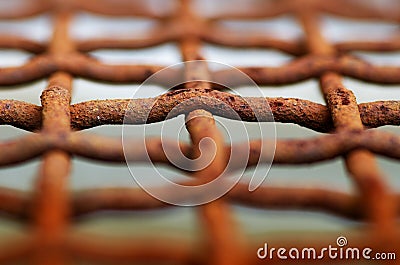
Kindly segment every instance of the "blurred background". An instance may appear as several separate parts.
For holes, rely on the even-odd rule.
[[[116,237],[120,236],[157,235],[173,238],[183,238],[196,243],[202,232],[195,209],[188,207],[175,207],[164,210],[140,212],[103,212],[82,217],[71,226],[73,230]],[[232,206],[236,219],[247,238],[255,242],[262,242],[285,238],[309,237],[332,234],[332,243],[340,235],[348,235],[362,232],[362,224],[322,213],[313,212],[260,210],[239,206]],[[310,165],[282,166],[273,165],[263,186],[324,187],[328,189],[354,193],[354,188],[346,173],[342,159],[338,158],[330,161]],[[143,38],[154,25],[154,20],[142,18],[116,18],[81,12],[76,15],[70,28],[72,38],[80,40],[98,37],[127,38]],[[75,191],[99,187],[132,187],[136,185],[126,165],[116,165],[73,158],[73,166],[70,182],[70,190]],[[363,20],[354,20],[325,15],[321,17],[321,26],[325,37],[331,42],[354,40],[385,40],[399,33],[399,26],[393,23]],[[264,49],[238,49],[208,44],[204,44],[201,51],[205,58],[234,66],[282,66],[295,57],[274,50]],[[134,50],[99,50],[89,53],[101,61],[110,64],[156,64],[168,66],[182,61],[176,43],[167,43],[156,47]],[[295,19],[285,15],[273,19],[247,20],[233,20],[221,22],[227,27],[238,34],[264,34],[287,40],[294,40],[303,37],[302,29]],[[73,84],[72,104],[95,99],[132,98],[139,85],[126,85],[103,83],[75,77]],[[11,34],[23,36],[36,41],[47,42],[52,34],[52,18],[46,14],[22,20],[0,20],[0,34]],[[17,166],[0,168],[0,186],[31,191],[41,160],[36,159]],[[382,100],[400,100],[400,85],[376,85],[345,77],[344,84],[355,93],[358,103]],[[286,97],[306,99],[325,105],[317,80],[312,79],[291,85],[260,87],[265,97]],[[15,87],[0,87],[0,99],[16,99],[40,105],[40,93],[46,86],[46,79]],[[230,8],[250,12],[253,4],[260,1],[229,1],[193,0],[194,9],[204,16],[214,16],[221,12],[221,5],[226,13]],[[297,125],[276,123],[277,138],[301,138],[314,137],[321,134]],[[379,53],[363,52],[354,52],[354,54],[373,64],[400,66],[400,52]],[[393,190],[400,191],[400,164],[394,160],[378,157],[378,162]],[[27,62],[33,55],[24,51],[9,49],[0,49],[0,67],[20,66]],[[27,231],[26,225],[8,216],[0,215],[0,241],[14,235],[23,234]],[[113,125],[94,128],[86,131],[94,134],[121,137],[122,127]],[[0,131],[0,141],[16,138],[30,133],[19,129],[2,125]],[[151,7],[160,12],[171,12],[175,7],[174,1],[160,1],[147,1]],[[30,1],[16,1],[0,0],[0,14],[16,8]],[[395,4],[399,7],[398,1],[370,1],[359,1],[372,5],[384,12]],[[151,97],[165,93],[165,87],[150,86],[147,95]],[[181,172],[160,166],[172,178],[184,178]],[[377,129],[400,133],[399,128],[392,126],[386,126]],[[181,116],[167,122],[181,124],[185,121]],[[148,126],[156,134],[160,129],[160,123]],[[189,141],[187,133],[183,132],[180,136],[183,141]],[[239,91],[244,94],[252,92],[243,87]],[[140,165],[145,173],[148,165]],[[233,122],[220,119],[223,124]],[[239,135],[234,141],[240,141]],[[252,125],[247,124],[250,131]]]

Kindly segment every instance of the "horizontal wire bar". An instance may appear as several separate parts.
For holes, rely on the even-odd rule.
[[[71,0],[69,4],[74,8],[80,10],[99,14],[108,16],[127,17],[143,17],[151,19],[164,19],[170,16],[167,14],[160,14],[156,12],[152,8],[145,4],[147,2],[139,1],[118,1],[118,2],[107,0],[88,0],[84,1],[76,0]]]
[[[0,262],[3,264],[18,264],[33,252],[35,246],[35,242],[33,237],[29,235],[30,236],[15,236],[8,238],[1,238],[5,241],[0,242]]]
[[[238,37],[232,34],[227,34],[227,29],[219,28],[215,28],[208,32],[204,32],[201,38],[204,42],[236,48],[268,48],[281,51],[294,56],[300,56],[305,54],[304,44],[300,41],[287,41],[282,39],[258,35],[256,36]],[[149,37],[138,39],[117,39],[99,38],[77,41],[76,46],[77,50],[84,52],[89,52],[101,49],[136,49],[147,48],[163,44],[170,41],[174,41],[174,37],[167,34],[156,33],[158,34],[149,34]],[[350,41],[338,42],[333,45],[335,49],[341,52],[361,51],[382,52],[391,52],[400,50],[400,38],[397,37],[390,40],[368,41]],[[11,36],[2,35],[0,38],[0,48],[18,49],[37,54],[42,53],[47,49],[47,44],[16,36]]]
[[[152,240],[139,238],[133,239],[120,238],[119,240],[115,239],[111,239],[86,233],[74,233],[66,237],[66,246],[73,252],[77,258],[90,261],[126,262],[147,259],[144,261],[172,261],[176,264],[206,264],[205,261],[209,253],[199,250],[197,245],[184,240],[175,238],[155,239]],[[273,235],[268,242],[251,242],[243,250],[250,259],[249,264],[282,264],[310,264],[310,259],[280,259],[275,255],[274,259],[269,258],[265,260],[257,257],[257,249],[264,247],[264,243],[268,243],[268,247],[277,246],[277,247],[288,246],[291,248],[296,248],[300,253],[304,249],[309,250],[311,245],[316,252],[316,256],[324,252],[324,248],[331,246],[336,246],[336,237],[330,233],[322,234],[318,237],[310,237],[310,235],[296,236],[297,241],[290,238],[275,239]],[[360,252],[367,247],[373,249],[375,253],[391,253],[395,249],[399,249],[399,243],[381,243],[373,240],[369,237],[365,235],[358,235],[353,233],[346,237],[352,248],[358,248]],[[333,259],[326,253],[319,259],[312,259],[314,264],[343,264],[343,259],[338,258]],[[360,260],[355,258],[346,260],[350,263],[358,264]]]
[[[32,201],[30,200],[32,194],[29,192],[10,188],[0,187],[0,212],[5,213],[11,216],[11,217],[15,217],[22,220],[26,219],[30,216],[31,212],[31,207]],[[1,252],[1,247],[0,250]]]
[[[238,67],[238,69],[249,75],[258,85],[281,85],[293,83],[306,80],[312,78],[318,77],[325,72],[331,71],[347,76],[356,78],[360,80],[383,84],[396,84],[400,83],[400,67],[392,66],[379,66],[373,65],[353,56],[348,55],[338,56],[326,56],[308,55],[297,59],[281,67]],[[228,70],[215,73],[215,79],[222,83],[233,78],[233,73],[230,74]]]
[[[78,233],[74,233],[66,237],[65,248],[72,256],[82,260],[105,262],[106,261],[113,263],[120,263],[130,261],[145,261],[143,262],[156,261],[171,262],[174,264],[196,264],[194,261],[197,255],[196,251],[196,247],[185,240],[176,238],[162,238],[158,237],[154,238],[149,237],[132,239],[126,238],[114,239],[97,235]]]
[[[80,41],[77,41],[76,46],[77,50],[84,52],[88,52],[100,49],[135,49],[148,48],[166,43],[174,40],[172,36],[162,27],[160,27],[153,30],[149,33],[149,36],[138,39],[120,39],[98,38]]]
[[[158,138],[149,138],[145,140],[145,149],[138,148],[143,145],[143,140],[126,140],[123,148],[121,139],[94,135],[95,134],[75,134],[55,135],[39,134],[26,136],[18,139],[0,143],[0,147],[3,151],[0,155],[0,166],[7,166],[26,161],[39,156],[48,150],[59,149],[75,155],[95,160],[120,163],[125,162],[125,154],[130,161],[147,162],[149,156],[153,163],[170,163],[164,152],[163,146],[167,148],[175,146],[173,141],[167,140],[162,140]],[[351,151],[363,148],[380,155],[395,159],[400,159],[400,137],[395,134],[374,130],[366,131],[351,131],[305,139],[277,140],[275,154],[273,162],[277,164],[294,164],[315,163],[331,159],[346,154]],[[264,147],[274,143],[272,138],[263,140],[253,140],[248,143],[238,143],[236,147],[244,152],[250,147],[248,167],[264,161],[268,161],[269,157],[259,157]],[[179,144],[183,153],[188,156],[191,147],[184,143]],[[230,152],[230,146],[226,146],[226,152]],[[232,156],[233,160],[242,158]]]
[[[288,188],[266,187],[260,187],[253,192],[249,192],[247,183],[239,183],[223,197],[232,203],[242,205],[246,207],[255,207],[261,209],[289,210],[293,209],[298,210],[321,211],[340,216],[344,218],[358,220],[362,220],[367,209],[363,209],[357,197],[349,194],[322,188]],[[85,190],[77,193],[73,196],[74,214],[77,216],[94,212],[108,210],[141,210],[160,209],[171,206],[156,199],[141,189],[137,188],[106,188],[102,189]],[[192,196],[200,196],[197,194],[192,194]],[[169,190],[165,188],[165,194]]]
[[[337,50],[341,52],[358,51],[382,52],[389,52],[400,51],[400,36],[394,38],[390,40],[370,41],[355,41],[339,42],[334,45]]]
[[[18,49],[27,51],[32,53],[37,54],[45,52],[46,48],[47,45],[43,43],[34,41],[26,38],[12,35],[6,35],[2,34],[0,37],[0,48],[14,49]]]
[[[375,66],[355,57],[347,55],[339,56],[322,56],[308,55],[280,67],[238,67],[238,69],[245,73],[259,85],[280,85],[293,83],[320,76],[323,72],[333,71],[347,76],[356,78],[361,80],[384,84],[400,84],[400,67],[392,66]],[[153,74],[165,67],[158,65],[113,65],[105,64],[93,58],[77,53],[72,53],[67,56],[55,58],[49,55],[41,55],[35,57],[23,66],[0,68],[0,86],[21,84],[43,78],[57,71],[63,71],[78,76],[91,79],[120,83],[133,82],[141,83]],[[223,84],[229,84],[233,87],[243,85],[231,70],[220,70],[212,73],[215,82]],[[171,82],[180,78],[179,71],[171,71],[168,73],[172,75],[168,81],[163,78],[160,82]],[[79,69],[76,65],[80,65]]]
[[[193,21],[192,27],[198,27],[197,31],[177,26],[167,26],[163,34],[151,33],[147,39],[137,40],[91,40],[79,42],[76,49],[81,52],[104,48],[137,48],[153,46],[170,41],[181,41],[193,37],[207,42],[234,47],[259,47],[276,49],[295,55],[303,56],[281,67],[239,67],[260,85],[283,85],[321,76],[324,72],[329,71],[366,81],[384,84],[400,84],[400,67],[372,65],[358,58],[339,53],[356,50],[383,51],[394,51],[399,49],[398,38],[376,42],[345,42],[331,45],[338,53],[331,56],[304,55],[308,52],[302,40],[286,41],[266,37],[248,38],[237,38],[224,34],[225,29],[212,28],[213,23],[223,19],[251,19],[270,18],[286,14],[290,15],[302,9],[310,10],[310,16],[317,12],[361,19],[369,18],[390,21],[400,21],[400,16],[392,9],[382,12],[354,1],[308,1],[306,6],[302,1],[283,0],[272,4],[267,2],[246,13],[221,13],[217,16],[207,19],[210,23],[203,29]],[[90,101],[69,106],[72,129],[83,129],[105,124],[122,124],[124,120],[129,124],[139,124],[162,121],[180,100],[203,97],[204,103],[193,101],[178,110],[172,117],[199,108],[204,108],[216,115],[232,118],[225,109],[212,106],[210,99],[217,99],[236,111],[246,121],[255,121],[255,116],[242,98],[217,91],[173,91],[152,99]],[[66,53],[61,56],[42,54],[48,45],[18,37],[1,36],[0,47],[26,50],[39,55],[34,57],[23,66],[0,68],[0,85],[17,85],[43,78],[60,71],[80,77],[117,83],[132,82],[140,83],[163,67],[155,65],[108,65],[81,53]],[[204,251],[197,253],[196,247],[185,242],[157,239],[114,241],[110,239],[72,233],[59,240],[59,247],[77,259],[115,262],[116,261],[160,260],[186,264],[206,264]],[[400,159],[400,136],[375,130],[362,131],[360,129],[307,139],[277,140],[274,164],[284,164],[313,163],[344,155],[354,150],[363,149],[392,158]],[[359,196],[318,188],[314,189],[262,187],[250,194],[246,184],[239,184],[226,197],[229,202],[265,209],[294,209],[323,211],[346,218],[365,221],[371,210],[362,204]],[[107,162],[125,162],[125,157],[121,140],[89,134],[67,133],[52,134],[40,133],[0,143],[0,167],[23,162],[55,149],[74,155]],[[133,210],[154,209],[167,206],[138,189],[95,189],[75,193],[69,203],[74,216],[105,210]],[[331,132],[333,127],[330,115],[325,106],[305,100],[293,99],[271,98],[268,102],[276,121],[294,123],[321,132]],[[158,13],[141,2],[94,0],[83,1],[72,0],[63,2],[62,6],[67,10],[76,11],[80,10],[111,16],[140,16],[165,22],[178,13],[166,14]],[[42,122],[41,106],[12,100],[0,100],[0,124],[9,124],[30,131],[40,130]],[[399,125],[399,101],[380,101],[358,105],[362,124],[367,127],[378,127],[384,125]],[[32,204],[31,193],[0,188],[0,210],[13,216],[25,219],[30,217]],[[147,161],[147,154],[154,163],[170,163],[161,147],[161,139],[146,139],[146,149],[139,149],[134,138],[124,147],[128,157],[133,161],[142,162]],[[30,17],[59,8],[61,1],[33,0],[23,8],[0,14],[0,18],[13,19]],[[8,262],[32,256],[32,251],[36,251],[33,241],[29,239],[13,241],[0,248],[0,262]],[[270,160],[261,155],[265,145],[272,144],[270,139],[261,139],[246,143],[237,143],[245,151],[250,143],[249,167]],[[385,249],[398,249],[398,241],[382,244],[371,239],[351,241],[352,245],[371,243],[370,247]],[[219,82],[239,85],[229,71],[220,71],[212,73]],[[256,247],[248,245],[248,256],[253,258],[251,264],[263,264],[254,254]],[[181,151],[188,156],[191,149],[189,145],[180,142]],[[265,102],[264,98],[247,98],[255,103]],[[149,111],[149,117],[137,114],[136,110]],[[181,78],[178,73],[171,73],[170,80]],[[307,245],[320,246],[315,242],[307,241]],[[400,195],[396,194],[396,202],[400,200]],[[232,146],[225,146],[227,153]],[[399,214],[399,202],[395,213]],[[167,140],[164,145],[172,144]]]
[[[116,237],[112,238],[86,233],[78,232],[74,232],[64,236],[62,244],[73,258],[80,260],[106,262],[124,262],[141,260],[148,261],[172,261],[178,264],[203,264],[202,260],[206,259],[206,254],[199,252],[194,243],[181,239],[175,238],[136,238],[136,239]],[[1,247],[0,254],[0,260],[3,262],[13,262],[23,260],[34,248],[35,239],[21,238],[9,241]],[[335,243],[336,238],[328,233],[320,237],[312,239],[308,237],[297,237],[297,241],[291,239],[269,240],[268,243],[277,246],[286,246],[289,244],[292,248],[296,248],[300,251],[311,246],[319,253],[326,247]],[[378,252],[390,252],[399,248],[398,244],[376,242],[369,237],[364,235],[349,235],[347,238],[353,248],[357,247],[361,250],[367,246]],[[252,259],[250,264],[265,264],[265,260],[258,259],[255,253],[258,248],[263,247],[263,242],[253,242],[247,246],[245,250]],[[327,254],[325,258],[320,260],[322,264],[326,264],[327,260],[331,263],[335,261],[342,262],[341,259],[330,260]],[[290,260],[278,260],[272,263],[273,260],[267,260],[270,264],[287,264]],[[302,260],[291,260],[296,264],[302,264]],[[309,263],[309,259],[305,259],[304,261]],[[355,261],[360,262],[357,258]]]
[[[0,19],[6,20],[6,19],[10,20],[12,19],[17,20],[31,17],[35,16],[40,15],[51,10],[52,6],[50,2],[51,1],[43,0],[30,0],[32,1],[27,1],[23,6],[19,5],[18,8],[14,8],[9,10],[7,9],[5,13],[4,11],[6,10],[1,10],[0,15]]]
[[[165,113],[167,113],[178,105],[176,100],[177,92],[173,92],[173,96],[167,100],[172,103],[164,106],[155,105],[157,98],[137,99],[94,100],[75,104],[70,107],[72,128],[76,130],[86,129],[102,125],[113,124],[143,124],[153,122],[162,122],[166,117]],[[273,113],[275,122],[293,123],[321,132],[330,132],[333,128],[332,122],[326,106],[306,100],[290,98],[266,98],[270,108],[264,111]],[[30,131],[36,131],[40,129],[41,123],[41,107],[33,104],[14,100],[0,100],[0,124],[6,124]],[[363,125],[369,128],[373,128],[388,125],[400,125],[400,101],[378,101],[374,102],[364,103],[358,105]],[[197,96],[214,98],[220,100],[236,112],[243,121],[254,121],[254,117],[245,111],[249,106],[248,102],[253,99],[243,98],[228,93],[215,91],[211,94],[198,92]],[[224,117],[237,119],[237,117],[231,117],[230,112],[215,108],[211,105],[206,108],[215,115]],[[193,109],[199,107],[199,102],[190,101],[189,107],[167,117],[172,118]],[[184,101],[194,96],[189,96],[182,91]],[[233,101],[243,101],[238,105],[234,105]]]
[[[253,192],[249,192],[247,183],[240,182],[223,197],[234,204],[268,210],[302,210],[324,212],[353,220],[366,220],[368,209],[364,207],[359,196],[354,195],[335,190],[318,187],[314,188],[290,187],[272,187],[262,186],[258,188]],[[175,206],[163,202],[153,197],[143,190],[139,188],[124,188],[101,188],[89,189],[73,192],[70,197],[71,212],[71,216],[78,217],[92,213],[111,210],[126,211],[158,210]],[[25,221],[31,214],[32,201],[30,200],[31,192],[22,191],[13,189],[1,188],[0,203],[0,211]],[[168,188],[159,187],[160,192],[169,193]],[[396,193],[396,200],[400,201],[400,195]],[[185,194],[189,196],[199,196],[199,194]],[[400,208],[397,211],[400,216]],[[176,194],[177,198],[181,195]]]
[[[72,8],[109,16],[116,16],[120,17],[125,16],[143,17],[157,19],[164,19],[169,17],[173,14],[162,14],[154,12],[149,6],[138,1],[120,1],[116,3],[112,1],[102,0],[88,0],[86,1],[72,0],[67,2]],[[315,11],[347,17],[362,19],[375,19],[391,21],[399,21],[400,17],[394,10],[387,9],[386,12],[382,12],[381,10],[361,4],[355,1],[347,1],[345,0],[332,2],[328,1],[320,1],[310,2]],[[273,18],[285,14],[290,14],[297,6],[296,2],[289,0],[272,3],[263,3],[246,12],[220,12],[216,17],[215,15],[208,18],[214,20],[237,19],[252,19]],[[55,6],[53,2],[44,0],[37,0],[24,7],[16,10],[10,10],[6,13],[0,13],[0,19],[19,19],[34,16],[52,10]],[[342,7],[347,5],[347,9]]]

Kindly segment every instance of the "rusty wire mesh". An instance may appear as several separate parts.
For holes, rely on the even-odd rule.
[[[351,90],[342,85],[342,75],[380,84],[400,84],[400,67],[376,66],[350,55],[349,51],[394,51],[400,48],[399,34],[386,41],[329,43],[321,33],[318,15],[326,13],[359,19],[372,19],[399,22],[400,14],[397,9],[383,14],[372,8],[353,1],[265,1],[249,13],[224,13],[220,16],[203,18],[191,9],[190,1],[182,0],[173,14],[161,15],[149,9],[144,1],[62,1],[36,0],[17,10],[0,15],[2,19],[18,19],[48,12],[53,15],[55,28],[50,43],[42,43],[15,36],[0,36],[0,47],[21,49],[36,54],[30,61],[21,67],[0,68],[0,85],[15,85],[50,77],[41,97],[42,106],[14,100],[0,100],[0,122],[36,133],[17,139],[1,143],[0,164],[5,167],[41,156],[42,162],[34,193],[28,193],[4,188],[0,188],[0,210],[32,223],[32,233],[23,238],[13,238],[0,249],[0,262],[27,260],[40,264],[54,264],[71,263],[80,259],[101,262],[168,261],[185,264],[256,264],[264,262],[256,258],[253,246],[249,246],[234,223],[228,204],[238,203],[261,208],[293,209],[326,211],[346,218],[360,220],[368,224],[365,235],[353,242],[360,245],[368,244],[378,250],[400,250],[396,220],[399,209],[399,194],[391,194],[390,187],[375,163],[374,154],[400,159],[400,139],[397,135],[371,129],[379,126],[400,124],[400,101],[382,101],[358,104]],[[250,194],[245,185],[239,184],[223,198],[198,208],[207,238],[200,252],[183,242],[170,242],[161,238],[146,241],[126,240],[116,242],[105,239],[68,233],[68,228],[74,217],[104,209],[125,210],[154,209],[169,206],[136,189],[94,189],[72,194],[66,189],[72,156],[80,156],[106,162],[125,162],[121,140],[87,134],[77,134],[76,131],[107,124],[122,124],[131,100],[97,100],[70,105],[73,77],[80,77],[109,82],[140,83],[163,67],[156,65],[106,65],[84,53],[103,48],[135,49],[157,45],[173,41],[179,44],[183,61],[203,59],[200,49],[203,42],[235,47],[256,47],[276,49],[298,57],[283,67],[238,67],[260,85],[284,85],[311,78],[319,78],[321,90],[326,100],[326,106],[306,100],[291,98],[267,98],[276,121],[296,124],[328,134],[310,139],[278,140],[274,164],[301,164],[329,160],[339,156],[344,158],[349,176],[357,187],[357,194],[350,194],[314,188],[276,188],[262,187]],[[141,16],[160,22],[147,39],[99,39],[82,41],[72,40],[68,31],[71,18],[79,10],[114,16]],[[141,111],[156,103],[149,118],[152,123],[162,121],[177,102],[198,96],[217,98],[230,106],[246,121],[254,121],[254,116],[243,98],[221,91],[209,83],[194,83],[156,98],[136,99],[131,107],[137,115],[128,117],[129,123],[138,124],[147,123]],[[304,40],[286,41],[260,35],[253,39],[227,32],[218,22],[225,19],[271,18],[287,13],[297,18],[305,33]],[[217,156],[211,167],[194,174],[199,179],[205,179],[218,173],[225,162],[223,140],[213,121],[212,114],[223,116],[228,114],[211,107],[205,112],[189,106],[193,111],[189,116],[204,112],[207,117],[199,117],[188,122],[187,129],[191,133],[192,145],[182,144],[182,150],[186,155],[195,150],[201,138],[207,136],[213,138],[219,147]],[[157,139],[149,139],[146,143],[150,156],[154,162],[169,163]],[[210,72],[204,65],[198,69],[188,69],[188,74],[200,77],[211,74],[220,80],[230,80],[230,71]],[[251,142],[251,151],[248,166],[256,164],[260,158],[260,139]],[[141,161],[145,151],[128,147],[127,151]],[[324,238],[313,243],[316,247],[325,245]]]

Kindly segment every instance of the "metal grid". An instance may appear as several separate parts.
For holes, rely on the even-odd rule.
[[[400,250],[396,220],[399,209],[398,195],[392,194],[375,162],[374,154],[400,159],[400,137],[389,133],[367,129],[387,125],[399,125],[400,101],[383,101],[358,104],[351,90],[343,86],[340,76],[344,75],[366,81],[384,84],[400,84],[400,68],[375,66],[352,56],[347,52],[356,50],[377,51],[391,51],[400,49],[400,36],[381,42],[349,42],[332,44],[325,40],[319,28],[318,15],[326,13],[361,19],[368,18],[399,22],[400,16],[398,12],[382,14],[376,10],[351,1],[269,1],[261,3],[254,13],[227,13],[219,17],[203,18],[191,9],[190,1],[181,0],[177,11],[170,15],[160,15],[151,11],[143,1],[121,1],[117,4],[110,1],[78,0],[59,1],[33,0],[24,8],[2,15],[2,19],[18,19],[47,12],[54,16],[54,33],[50,42],[45,44],[13,36],[0,36],[0,47],[21,49],[37,54],[27,64],[17,67],[0,69],[0,85],[21,84],[49,76],[48,86],[42,91],[41,106],[13,100],[0,100],[0,122],[37,133],[1,144],[0,166],[11,165],[41,156],[42,163],[33,194],[0,188],[0,210],[28,221],[32,224],[31,234],[23,238],[15,238],[0,249],[0,262],[28,260],[38,264],[55,264],[72,263],[76,260],[127,262],[152,260],[186,264],[255,264],[264,262],[256,258],[254,247],[247,245],[233,219],[228,205],[232,202],[263,208],[315,210],[325,211],[347,218],[365,221],[368,225],[364,237],[356,239],[353,244],[366,245],[384,251]],[[111,82],[141,82],[163,67],[155,65],[105,65],[83,53],[102,48],[136,49],[171,42],[178,42],[184,61],[203,59],[199,51],[203,42],[236,47],[252,47],[273,48],[298,57],[283,67],[238,67],[260,85],[283,85],[311,78],[319,78],[321,90],[326,100],[326,106],[300,99],[290,98],[267,98],[276,121],[296,124],[329,134],[310,139],[278,140],[274,164],[295,164],[312,163],[343,156],[350,177],[359,190],[355,195],[319,189],[262,187],[250,194],[245,185],[239,184],[223,198],[198,208],[206,236],[203,251],[196,251],[184,242],[170,242],[162,239],[109,241],[102,238],[87,238],[82,235],[69,233],[68,228],[74,217],[87,213],[106,209],[125,210],[154,209],[169,206],[136,189],[98,189],[72,194],[66,189],[72,156],[80,156],[101,161],[125,163],[121,140],[73,132],[105,124],[122,124],[130,100],[97,100],[70,105],[73,76]],[[142,16],[160,22],[149,38],[138,40],[105,39],[82,41],[75,41],[70,38],[68,29],[72,16],[79,10],[114,16]],[[224,92],[206,82],[189,82],[183,89],[170,92],[156,98],[134,100],[132,109],[142,110],[156,103],[149,120],[153,122],[163,121],[172,107],[182,100],[200,96],[219,99],[233,108],[243,120],[254,121],[254,116],[243,98]],[[305,39],[296,41],[284,41],[268,37],[246,38],[230,34],[217,22],[224,19],[271,18],[283,14],[289,14],[296,17],[304,29]],[[217,144],[217,155],[211,166],[195,174],[196,181],[206,181],[220,174],[226,162],[222,136],[216,127],[211,113],[221,116],[228,115],[219,109],[196,110],[196,105],[187,107],[194,110],[186,117],[195,117],[186,124],[192,140],[192,145],[181,144],[184,154],[196,153],[201,137],[211,137]],[[150,139],[146,143],[150,157],[154,162],[169,163],[158,140]],[[188,75],[202,78],[212,74],[223,80],[230,79],[230,72],[210,72],[204,64],[195,69],[186,69]],[[259,162],[261,148],[260,139],[251,142],[251,151],[248,167]],[[133,124],[145,124],[147,119],[138,113],[128,119]],[[144,151],[127,148],[127,152],[141,160]],[[312,242],[316,247],[325,245],[323,239]]]

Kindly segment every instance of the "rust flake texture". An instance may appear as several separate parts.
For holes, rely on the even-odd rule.
[[[53,34],[50,40],[41,42],[16,35],[0,34],[0,48],[22,50],[32,54],[31,60],[20,66],[0,68],[0,86],[8,89],[44,78],[49,80],[41,95],[41,106],[12,99],[0,99],[0,125],[10,125],[33,133],[0,143],[0,167],[7,167],[40,157],[41,162],[33,190],[28,192],[0,187],[0,210],[30,225],[26,236],[13,238],[0,246],[0,264],[30,261],[34,264],[74,264],[81,261],[119,263],[132,263],[151,260],[181,264],[264,264],[255,255],[256,246],[247,239],[236,219],[232,205],[236,204],[263,209],[288,209],[324,212],[367,224],[360,238],[351,239],[352,246],[368,246],[377,251],[400,250],[400,244],[396,222],[400,212],[400,196],[392,191],[389,183],[375,161],[375,154],[400,160],[400,139],[398,135],[373,128],[400,124],[400,104],[398,100],[358,103],[352,89],[343,85],[342,77],[350,77],[379,84],[400,84],[400,66],[378,66],[352,55],[351,51],[369,51],[380,52],[397,51],[400,46],[398,31],[385,40],[328,42],[321,30],[321,16],[326,14],[356,19],[369,19],[398,23],[400,18],[396,2],[384,12],[358,1],[291,0],[263,1],[249,6],[248,12],[227,8],[203,17],[190,0],[180,0],[172,10],[155,10],[144,1],[78,0],[33,0],[12,11],[0,11],[0,19],[17,20],[47,13],[53,22]],[[168,238],[110,238],[97,235],[87,235],[71,230],[76,218],[106,210],[135,211],[164,209],[173,207],[157,200],[137,188],[113,188],[91,189],[74,192],[68,190],[72,155],[104,163],[126,163],[121,140],[79,131],[107,124],[142,124],[159,122],[184,114],[192,143],[178,143],[184,155],[192,158],[199,155],[199,143],[206,136],[216,144],[216,156],[209,166],[193,174],[187,185],[197,185],[217,178],[225,166],[232,146],[226,145],[215,124],[214,115],[236,120],[229,110],[233,109],[244,122],[257,122],[254,110],[260,113],[272,113],[275,122],[296,124],[325,134],[305,139],[277,139],[274,165],[293,165],[315,163],[339,157],[344,159],[348,175],[356,187],[355,193],[350,193],[319,187],[275,187],[263,186],[251,193],[244,183],[239,183],[222,198],[196,208],[203,237],[199,246],[185,240],[175,241]],[[156,80],[154,84],[164,87],[184,77],[187,83],[154,98],[95,100],[70,105],[74,78],[85,78],[102,82],[139,84],[161,69],[162,65],[144,64],[109,65],[88,54],[99,49],[140,49],[168,43],[176,43],[183,61],[210,59],[203,56],[202,51],[205,43],[237,48],[274,49],[294,56],[286,65],[269,67],[255,66],[237,68],[250,76],[268,94],[268,86],[283,86],[312,78],[318,79],[326,105],[296,98],[260,98],[242,97],[230,93],[216,83],[241,86],[231,70],[211,70],[205,62],[194,63],[182,72],[172,71]],[[154,25],[143,38],[96,38],[76,41],[70,37],[69,28],[75,15],[83,11],[112,17],[140,17],[152,20]],[[284,40],[256,31],[237,32],[226,25],[225,20],[271,19],[282,15],[293,16],[305,33],[301,39]],[[133,162],[145,162],[148,155],[153,162],[173,167],[164,152],[159,137],[145,139],[147,151],[137,148],[139,139],[131,139],[125,151]],[[250,145],[249,168],[269,159],[262,156],[262,139],[255,139],[248,143],[235,143],[240,148]],[[316,242],[307,240],[307,246],[324,247],[332,243],[332,237],[322,237]],[[301,246],[303,242],[283,241],[282,246]],[[265,115],[259,122],[273,122],[271,115]],[[332,263],[340,260],[320,260],[321,264]],[[211,78],[216,82],[197,81]],[[165,193],[172,192],[166,188],[160,187]],[[280,265],[280,260],[270,261]]]

